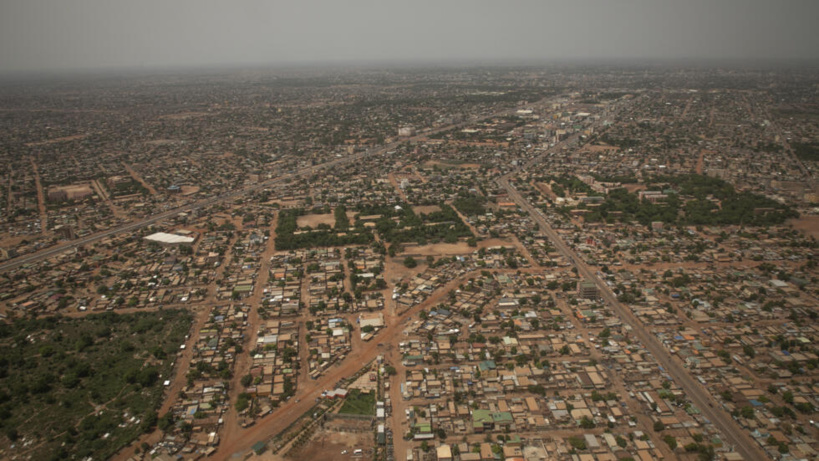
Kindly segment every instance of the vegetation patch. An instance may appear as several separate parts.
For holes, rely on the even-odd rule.
[[[163,396],[163,379],[171,374],[174,357],[190,328],[192,317],[187,311],[166,310],[157,312],[123,315],[107,313],[77,319],[57,317],[17,320],[10,324],[0,324],[0,425],[6,440],[1,443],[7,451],[12,443],[19,447],[6,453],[20,454],[32,459],[107,459],[142,433],[152,430],[158,420],[156,411]]]
[[[374,392],[365,393],[358,389],[351,389],[347,396],[343,405],[339,411],[339,414],[364,415],[373,415],[374,413],[376,396]]]
[[[453,205],[462,213],[466,216],[477,216],[486,214],[486,209],[484,205],[486,201],[485,197],[481,196],[467,196],[463,197],[459,197],[453,201]]]
[[[573,175],[564,174],[559,176],[550,176],[542,177],[537,180],[540,182],[549,183],[554,194],[559,197],[565,197],[567,194],[572,195],[580,193],[586,194],[590,196],[601,195],[596,192],[588,185]]]
[[[791,208],[766,197],[749,192],[737,192],[732,185],[720,179],[699,175],[659,176],[648,183],[648,190],[662,192],[663,199],[654,203],[645,199],[641,200],[638,194],[629,192],[625,189],[617,189],[610,192],[603,203],[598,207],[590,208],[584,219],[590,222],[601,221],[614,222],[618,220],[625,222],[636,220],[645,226],[657,220],[668,224],[687,225],[737,225],[760,226],[783,224],[787,219],[798,217],[798,213]]]
[[[410,206],[403,206],[363,207],[359,209],[360,215],[378,215],[382,216],[376,222],[376,229],[384,241],[391,244],[398,244],[414,242],[421,246],[430,243],[456,243],[460,237],[474,237],[470,229],[460,218],[455,210],[450,206],[444,203],[439,203],[440,211],[416,214]]]
[[[819,161],[819,145],[815,144],[792,143],[791,146],[795,154],[799,159],[807,161]]]
[[[342,205],[335,210],[334,215],[336,230],[325,224],[319,224],[316,229],[308,228],[300,228],[297,223],[298,217],[306,214],[304,209],[293,209],[281,210],[276,231],[275,246],[277,250],[289,250],[307,248],[326,247],[369,244],[373,239],[372,234],[363,226],[363,222],[357,221],[355,226],[351,227],[346,215],[346,209]]]

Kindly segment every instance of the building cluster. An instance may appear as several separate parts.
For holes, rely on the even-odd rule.
[[[299,323],[287,320],[268,320],[260,322],[255,347],[250,353],[252,361],[248,375],[242,377],[242,384],[251,401],[246,410],[241,410],[240,414],[256,417],[264,416],[268,414],[283,401],[290,398],[295,392],[300,368],[299,357],[300,344]]]
[[[17,113],[0,136],[0,262],[106,231],[99,238],[5,270],[0,275],[0,315],[5,319],[25,316],[182,308],[201,316],[178,360],[180,380],[170,379],[161,439],[150,454],[195,459],[217,451],[226,424],[260,425],[286,401],[325,389],[322,411],[371,424],[379,459],[508,460],[740,459],[732,436],[717,427],[737,427],[773,459],[800,460],[818,457],[817,316],[816,170],[819,150],[812,75],[797,72],[788,77],[721,71],[665,71],[491,70],[471,71],[254,73],[232,81],[217,75],[181,87],[168,78],[124,91],[112,82],[90,89],[80,108],[68,100],[57,117],[51,90],[0,89],[6,111]],[[681,367],[713,398],[713,410],[730,415],[735,426],[712,420],[660,362]],[[655,337],[668,356],[653,357],[637,332]],[[293,423],[299,415],[277,414],[273,418]]]
[[[243,347],[249,306],[238,304],[227,304],[213,307],[203,327],[196,333],[197,337],[191,352],[190,367],[186,375],[187,382],[177,395],[168,395],[173,402],[167,415],[169,426],[166,431],[166,437],[155,448],[155,452],[199,456],[206,456],[215,451],[215,447],[220,443],[219,432],[223,426],[224,417],[230,406],[229,395],[229,386],[237,356],[244,352]]]

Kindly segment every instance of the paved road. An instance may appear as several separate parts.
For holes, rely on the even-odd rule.
[[[507,115],[519,109],[516,107],[490,115],[470,118],[462,122],[430,130],[426,130],[416,136],[402,139],[378,148],[373,148],[355,155],[339,158],[317,165],[301,169],[258,184],[235,190],[225,194],[171,209],[139,221],[126,224],[75,240],[47,248],[36,253],[15,258],[0,265],[0,273],[9,270],[53,256],[67,250],[91,243],[118,233],[136,230],[172,217],[181,212],[199,209],[221,202],[229,200],[282,183],[296,177],[312,174],[322,169],[327,169],[362,160],[367,157],[388,152],[404,142],[420,141],[433,134],[443,132],[470,124],[482,119]],[[241,432],[234,440],[226,440],[214,456],[215,460],[227,459],[238,451],[245,450],[253,443],[282,431],[311,407],[323,386],[330,387],[336,382],[351,375],[380,352],[376,342],[371,342],[352,351],[340,366],[332,368],[317,381],[307,385],[300,383],[296,396],[266,417],[260,419],[256,425]],[[384,331],[380,333],[381,337],[397,338],[397,332],[402,322],[418,310],[438,301],[437,297],[447,293],[443,291],[434,295],[427,300],[393,319]],[[258,325],[249,324],[248,329],[257,329]],[[542,104],[539,100],[535,105]]]
[[[198,202],[173,208],[139,221],[129,223],[74,240],[53,246],[32,254],[19,257],[0,264],[0,272],[2,272],[55,255],[67,250],[91,243],[112,235],[135,230],[175,216],[184,211],[200,209],[217,203],[229,200],[276,185],[303,174],[312,174],[320,169],[333,167],[361,160],[363,157],[382,153],[396,146],[397,142],[378,149],[372,149],[355,155],[333,160],[322,164],[304,168],[293,173],[283,175],[265,182],[243,188],[218,196],[202,200]]]
[[[509,174],[498,180],[499,185],[505,189],[512,200],[524,210],[528,212],[553,243],[555,247],[567,260],[572,261],[581,276],[596,283],[604,300],[624,322],[632,327],[634,333],[643,345],[655,358],[705,416],[718,428],[733,448],[747,460],[769,459],[769,457],[750,436],[747,431],[740,427],[729,414],[722,410],[711,394],[698,383],[678,362],[674,360],[664,347],[642,324],[629,309],[620,304],[611,290],[583,261],[581,257],[563,241],[542,215],[540,210],[535,209],[508,181]]]
[[[0,273],[53,256],[65,251],[98,241],[106,237],[120,233],[136,230],[175,216],[179,213],[203,208],[218,203],[226,201],[285,182],[303,175],[309,175],[318,171],[360,161],[367,157],[383,154],[394,149],[401,143],[424,139],[430,135],[443,132],[475,122],[482,119],[507,115],[518,109],[514,108],[493,115],[480,117],[473,117],[463,122],[425,131],[416,136],[402,139],[378,148],[372,148],[360,153],[335,159],[324,163],[300,169],[292,173],[285,174],[261,183],[249,186],[197,202],[173,208],[144,219],[122,225],[77,239],[46,248],[40,251],[13,259],[0,264]]]

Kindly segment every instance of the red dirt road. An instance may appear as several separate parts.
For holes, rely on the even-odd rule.
[[[401,337],[400,333],[406,320],[419,311],[435,305],[443,301],[450,290],[455,288],[470,277],[474,277],[475,273],[470,272],[448,283],[423,302],[396,316],[390,312],[386,327],[370,342],[362,343],[361,347],[354,349],[339,366],[332,368],[317,380],[300,380],[299,388],[294,397],[270,414],[258,420],[254,426],[233,432],[233,438],[224,442],[211,458],[217,461],[230,459],[233,455],[247,452],[254,443],[265,440],[281,432],[311,408],[323,390],[333,388],[338,381],[354,374],[378,355],[386,352],[385,346],[378,346],[381,344],[398,342]]]

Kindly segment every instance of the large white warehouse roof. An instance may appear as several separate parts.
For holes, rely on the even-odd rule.
[[[158,232],[145,237],[146,240],[154,241],[156,242],[168,244],[188,244],[193,243],[195,239],[191,237],[187,237],[178,235],[161,232]]]

